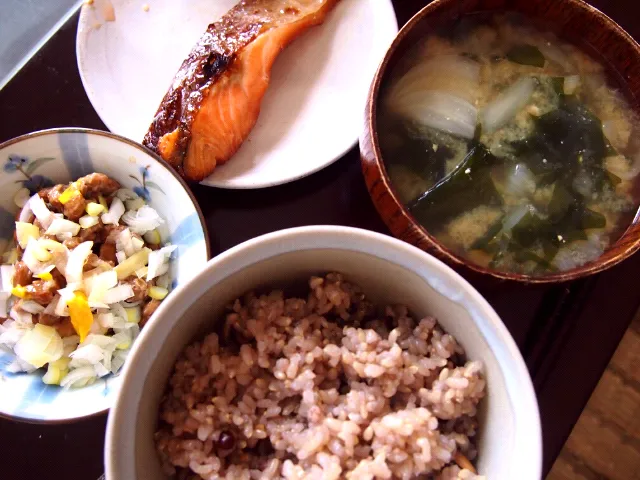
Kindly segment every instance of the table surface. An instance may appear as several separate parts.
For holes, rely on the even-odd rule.
[[[472,282],[494,307],[509,329],[523,353],[535,384],[543,423],[545,473],[550,468],[640,304],[640,292],[632,280],[640,267],[640,256],[636,255],[607,272],[571,283],[552,286],[525,286],[514,284],[486,284],[474,278]],[[256,236],[284,228],[313,224],[347,225],[388,233],[372,205],[362,177],[358,151],[354,148],[333,165],[309,177],[284,186],[252,191],[221,190],[198,186],[192,187],[206,219],[214,255]],[[0,142],[28,132],[51,127],[76,126],[106,129],[93,109],[82,87],[75,60],[75,35],[78,18],[75,14],[0,93]],[[0,479],[31,479],[54,478],[95,480],[103,471],[102,453],[106,415],[70,424],[53,426],[18,423],[0,419]],[[612,17],[636,38],[640,38],[640,4],[633,0],[592,0],[593,4]],[[399,23],[403,24],[427,2],[423,0],[394,0]]]

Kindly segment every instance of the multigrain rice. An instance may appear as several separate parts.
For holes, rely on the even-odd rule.
[[[336,273],[310,278],[308,298],[286,298],[281,290],[260,296],[250,293],[232,303],[220,330],[187,347],[177,362],[160,408],[160,424],[156,436],[157,447],[167,473],[182,478],[257,480],[277,479],[350,480],[396,479],[479,480],[471,461],[476,458],[477,406],[486,392],[479,361],[465,361],[464,351],[452,336],[443,332],[434,318],[413,319],[404,306],[389,306],[378,312],[359,289]]]

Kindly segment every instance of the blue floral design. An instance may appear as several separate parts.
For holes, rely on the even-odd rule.
[[[32,194],[43,188],[53,186],[51,179],[41,175],[32,175],[36,170],[44,164],[55,159],[50,157],[44,157],[31,160],[27,157],[13,154],[8,156],[7,160],[2,169],[7,173],[11,173],[20,172],[25,178],[17,181],[14,183],[21,183],[24,187],[29,189]]]
[[[133,175],[128,175],[133,179],[140,184],[140,185],[133,188],[133,191],[139,196],[148,202],[151,197],[150,188],[157,190],[164,194],[166,194],[159,185],[153,182],[148,180],[149,176],[149,170],[150,166],[148,165],[139,169],[141,176],[141,180]]]

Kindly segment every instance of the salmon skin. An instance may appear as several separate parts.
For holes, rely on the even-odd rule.
[[[232,157],[252,130],[259,115],[261,102],[268,85],[272,66],[279,53],[292,41],[309,28],[323,22],[327,14],[339,0],[243,0],[226,13],[221,19],[210,25],[183,63],[176,75],[170,88],[163,99],[143,142],[148,147],[156,152],[188,180],[201,181],[213,172],[217,165],[225,163]]]

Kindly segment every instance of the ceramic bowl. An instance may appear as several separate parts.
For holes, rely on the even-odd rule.
[[[244,243],[216,257],[189,283],[180,287],[158,310],[156,320],[143,331],[125,366],[123,384],[116,403],[109,416],[105,448],[106,480],[156,480],[164,477],[154,446],[154,432],[157,423],[159,403],[177,356],[193,339],[213,329],[226,304],[248,290],[303,285],[311,275],[335,271],[341,272],[380,304],[397,303],[406,304],[417,316],[434,315],[446,331],[454,335],[466,350],[468,358],[484,361],[488,395],[481,405],[481,429],[479,445],[479,469],[487,478],[504,479],[539,480],[541,473],[541,431],[537,402],[529,375],[517,346],[494,310],[469,283],[442,262],[411,245],[388,236],[354,228],[330,226],[313,226],[286,230],[262,236]]]
[[[119,181],[123,186],[134,190],[162,215],[165,222],[159,229],[163,241],[178,245],[176,259],[172,261],[171,272],[174,287],[190,281],[210,257],[208,238],[204,221],[196,202],[185,183],[160,159],[138,144],[119,136],[99,131],[80,129],[56,129],[31,133],[0,144],[0,248],[7,248],[14,235],[14,218],[18,209],[14,202],[14,196],[19,189],[25,187],[34,192],[43,187],[70,181],[93,172],[102,172]],[[107,376],[88,387],[66,390],[56,386],[45,385],[41,380],[44,368],[31,374],[14,374],[7,372],[7,367],[13,360],[13,355],[0,350],[0,415],[19,420],[38,422],[62,422],[105,412],[113,403],[123,379],[119,376]]]
[[[391,70],[406,51],[419,40],[442,26],[451,24],[463,14],[489,12],[517,12],[545,26],[576,45],[583,45],[595,52],[625,80],[635,108],[640,113],[637,100],[640,96],[640,45],[616,23],[597,9],[580,0],[436,0],[421,10],[403,27],[387,52],[371,85],[367,105],[364,131],[360,139],[362,166],[368,189],[377,210],[394,235],[439,257],[457,269],[475,272],[501,279],[530,283],[546,283],[573,280],[605,270],[627,258],[640,248],[640,216],[636,215],[632,223],[623,234],[598,260],[568,271],[538,276],[501,272],[482,267],[456,254],[442,244],[422,226],[417,221],[404,205],[390,180],[381,154],[377,129],[377,105],[380,92]]]

